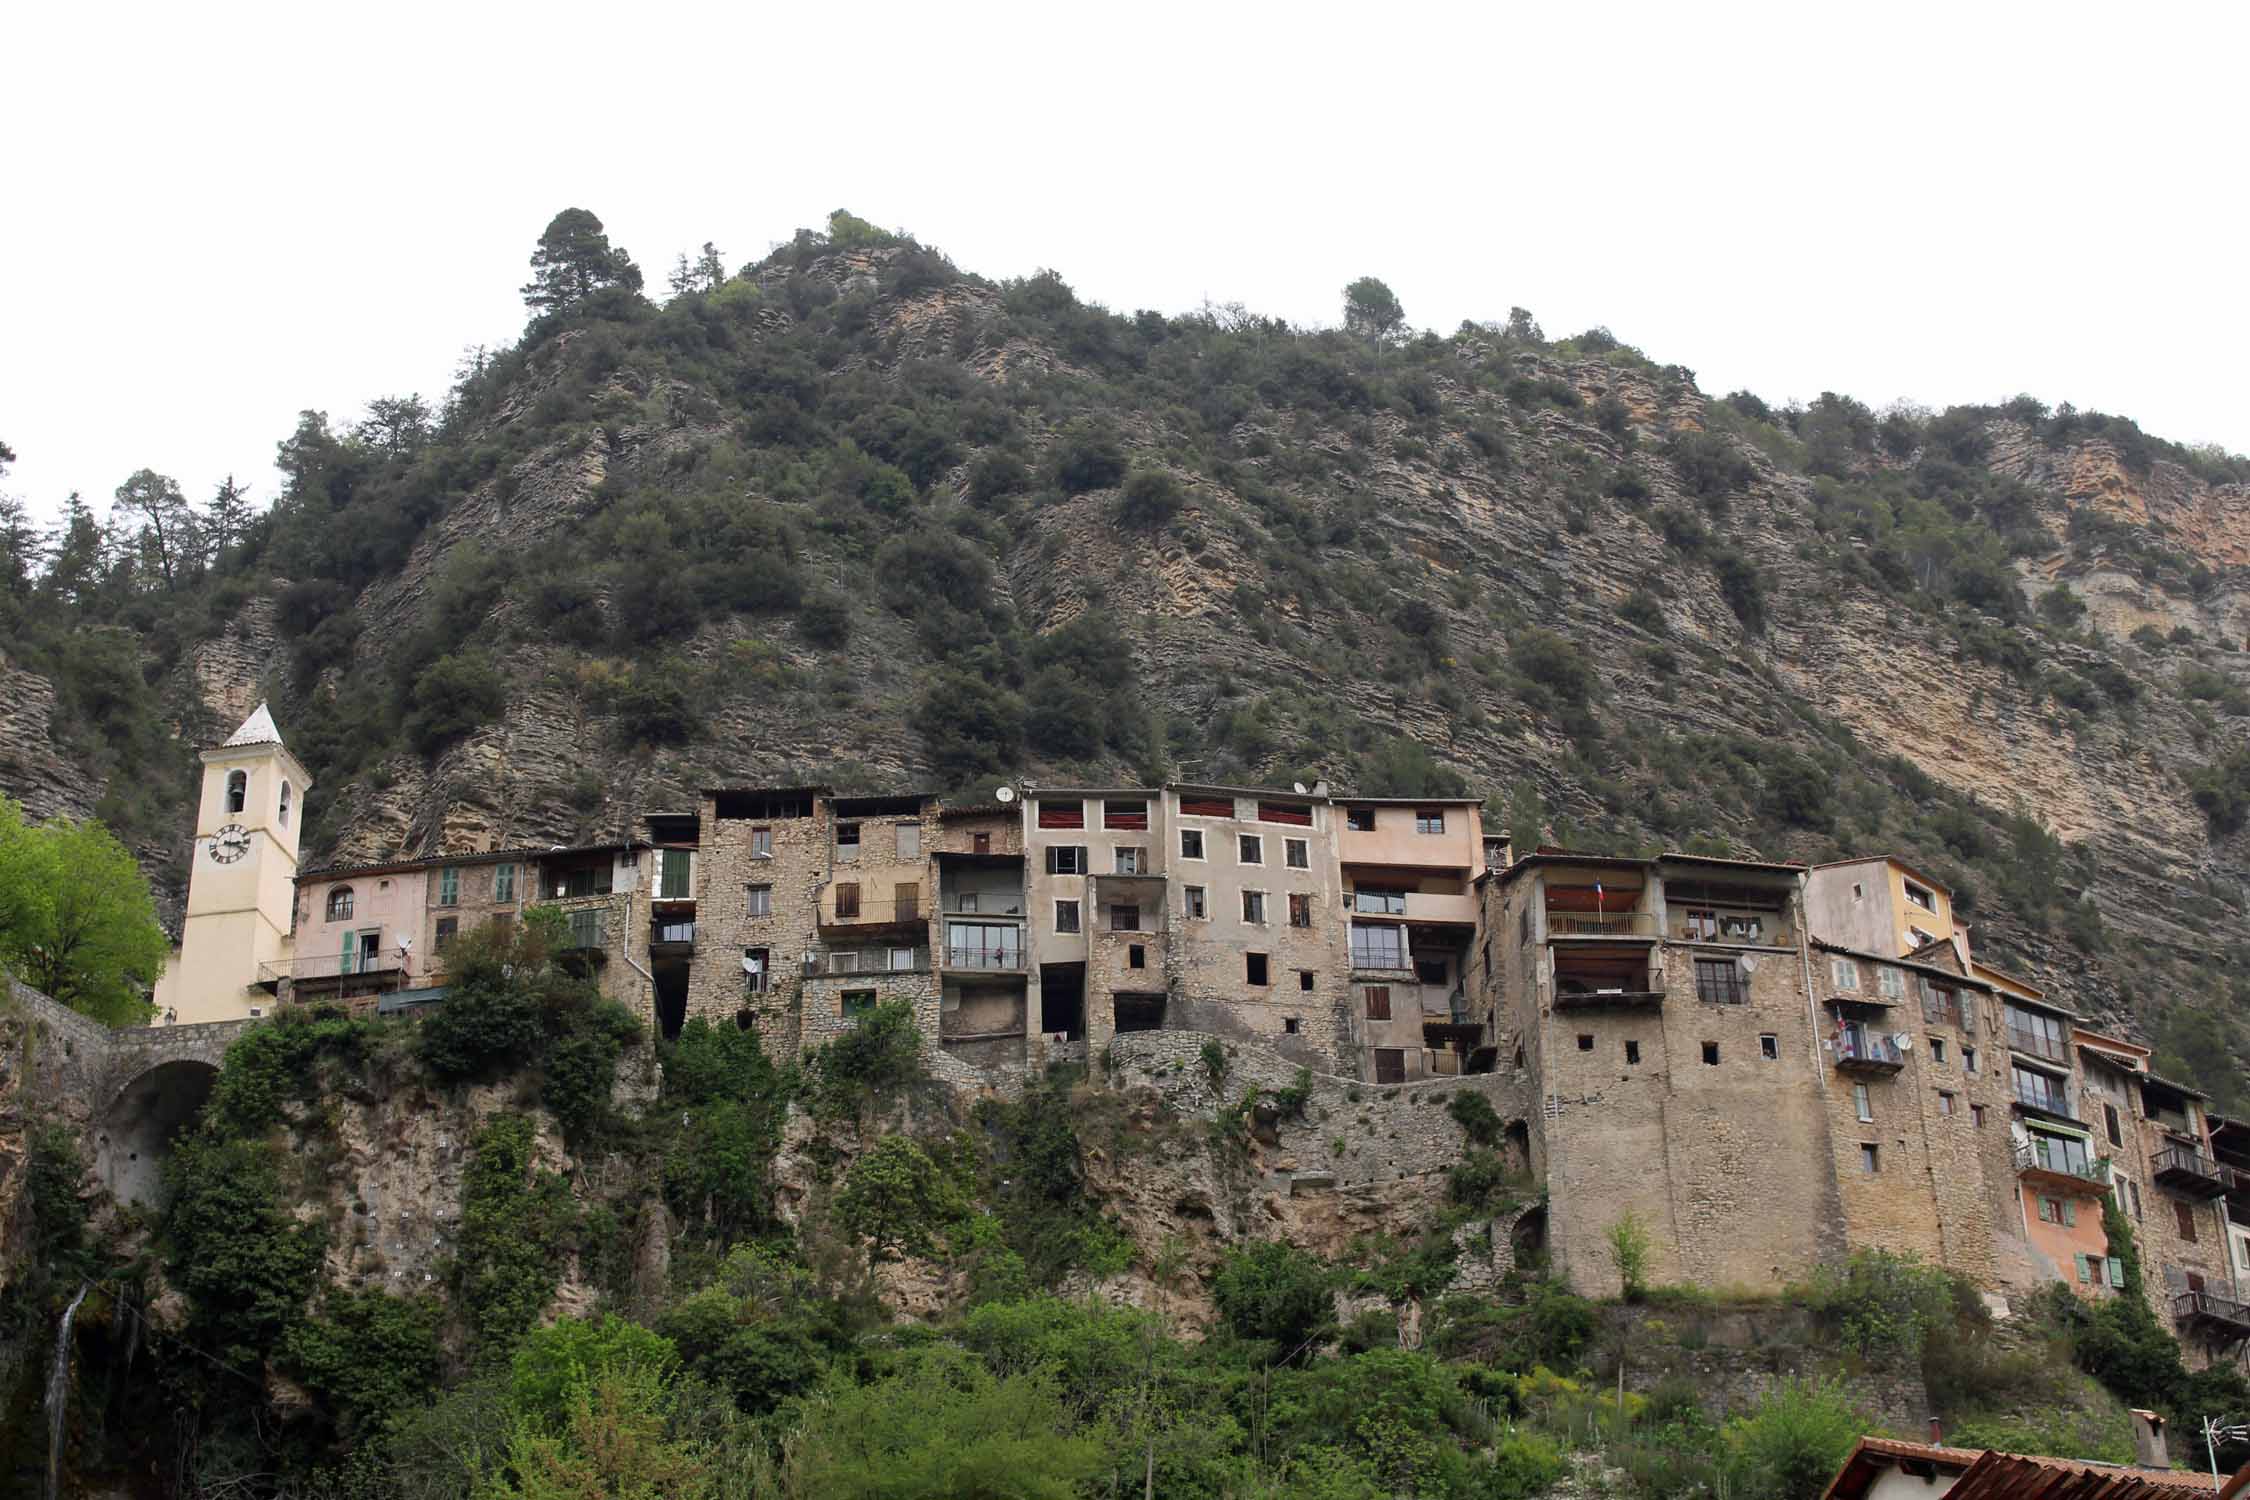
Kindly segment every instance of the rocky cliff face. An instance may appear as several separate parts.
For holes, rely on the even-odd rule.
[[[1805,860],[1886,843],[1973,888],[2011,859],[1997,819],[2020,805],[2069,845],[2057,910],[2091,901],[2114,941],[2099,952],[1991,899],[1977,913],[1980,945],[2095,1014],[2134,1016],[2187,989],[2246,909],[2241,837],[2213,841],[2187,779],[2240,740],[2239,725],[2178,685],[2190,669],[2241,685],[2250,626],[2250,495],[2240,481],[1996,408],[1944,454],[1928,420],[1903,444],[1854,446],[1842,464],[1807,460],[1806,423],[1758,418],[1696,390],[1691,376],[1594,343],[1547,345],[1473,329],[1284,387],[1218,369],[1240,347],[1297,349],[1304,337],[1266,328],[1205,340],[1188,375],[1157,377],[1168,346],[1142,322],[1083,337],[1091,309],[1033,317],[1024,294],[954,275],[902,280],[908,248],[822,255],[768,272],[725,336],[744,373],[731,385],[633,331],[573,327],[530,347],[510,382],[444,440],[459,452],[505,445],[506,466],[450,492],[397,567],[357,592],[357,642],[306,687],[279,668],[294,644],[271,605],[285,581],[264,576],[223,634],[186,652],[175,671],[221,721],[261,692],[301,703],[308,691],[386,695],[385,666],[429,619],[459,558],[557,556],[626,495],[658,493],[728,443],[762,463],[761,362],[813,350],[812,389],[965,390],[1011,413],[1005,441],[963,432],[911,511],[882,525],[951,530],[991,560],[991,601],[1034,638],[1098,608],[1116,619],[1175,773],[1280,778],[1310,769],[1348,786],[1384,734],[1406,734],[1483,792],[1539,795],[1548,836],[1633,845],[1688,842]],[[696,786],[818,779],[871,787],[929,783],[932,757],[913,710],[934,665],[932,643],[882,597],[867,543],[850,541],[831,501],[775,481],[773,465],[724,482],[731,503],[774,500],[798,530],[804,581],[847,602],[850,644],[823,648],[791,613],[721,614],[667,645],[669,663],[696,676],[698,729],[684,744],[635,742],[615,709],[618,647],[561,639],[530,587],[502,588],[475,631],[501,647],[506,699],[488,723],[429,756],[398,748],[319,782],[323,860],[568,839],[625,831],[640,811],[686,806]],[[1975,520],[1945,485],[1960,474],[2013,496],[2012,600],[1965,604],[1931,582],[1959,560],[1908,530]],[[1154,529],[1120,526],[1114,482],[1069,495],[1037,486],[1073,423],[1090,410],[1112,425],[1129,463],[1172,476],[1178,513]],[[83,811],[100,791],[36,754],[48,698],[36,676],[0,672],[0,781],[38,806]],[[1849,768],[1878,791],[1798,821],[1740,805],[1774,768],[1716,775],[1711,738]],[[1526,690],[1517,649],[1534,627],[1560,632],[1592,675],[1596,738],[1573,730],[1548,693]],[[986,501],[971,487],[977,459],[1006,446],[1021,456],[1036,493]],[[2036,601],[2067,586],[2095,632],[2037,627]],[[1971,798],[1986,833],[1941,838],[1933,821],[1947,792]],[[1712,436],[1738,469],[1715,485],[1677,445]],[[1724,560],[1755,570],[1766,618],[1747,621]],[[586,572],[596,604],[616,613],[625,564]],[[1182,404],[1214,390],[1236,404],[1219,419]],[[1083,774],[1031,747],[1018,769]],[[1854,508],[1880,492],[1897,503],[1877,524]],[[557,417],[566,394],[594,417]]]

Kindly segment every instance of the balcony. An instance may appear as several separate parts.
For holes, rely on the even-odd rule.
[[[394,944],[389,950],[372,953],[341,951],[280,962],[266,962],[259,965],[256,984],[272,993],[283,982],[301,983],[360,978],[393,978],[409,971]]]
[[[2013,1098],[2020,1109],[2076,1125],[2084,1125],[2076,1112],[2077,1103],[2070,1091],[2063,1087],[2043,1088],[2028,1086],[2018,1080],[2013,1087]]]
[[[806,952],[802,961],[802,973],[805,978],[823,978],[876,980],[887,974],[926,973],[930,970],[931,951],[924,946],[902,947],[888,949],[814,949]]]
[[[1666,996],[1664,975],[1657,970],[1639,977],[1637,988],[1630,982],[1611,982],[1589,983],[1576,981],[1566,974],[1558,974],[1553,1006],[1558,1010],[1582,1010],[1604,1008],[1638,1008],[1661,1006]]]
[[[2250,1337],[2250,1306],[2238,1300],[2208,1291],[2190,1290],[2174,1294],[2172,1301],[2172,1311],[2176,1323],[2183,1328],[2194,1328],[2227,1340]]]
[[[692,953],[695,941],[695,921],[691,918],[675,918],[660,918],[650,925],[650,952],[660,956],[680,956]]]
[[[2061,1039],[2038,1031],[2011,1024],[2007,1028],[2008,1043],[2012,1050],[2028,1056],[2066,1065],[2071,1061],[2067,1043]]]
[[[949,944],[942,950],[944,967],[949,970],[1022,974],[1026,971],[1026,952],[1020,947],[957,946]]]
[[[942,893],[940,915],[948,916],[1021,918],[1025,911],[1025,893],[1021,890],[985,890],[964,892],[954,891]]]
[[[2074,1161],[2057,1151],[2040,1152],[2036,1144],[2027,1143],[2014,1148],[2013,1159],[2016,1173],[2034,1185],[2061,1192],[2098,1197],[2109,1191],[2112,1164],[2105,1157]]]
[[[1658,934],[1654,913],[1624,912],[1601,914],[1549,910],[1547,914],[1547,931],[1549,940],[1643,938],[1653,941]]]
[[[2150,1161],[2156,1184],[2189,1196],[2209,1199],[2224,1195],[2228,1189],[2227,1171],[2214,1159],[2193,1148],[2175,1145],[2156,1152]]]
[[[1880,1075],[1894,1075],[1904,1067],[1905,1058],[1897,1044],[1887,1035],[1846,1026],[1836,1041],[1835,1066],[1840,1071]]]

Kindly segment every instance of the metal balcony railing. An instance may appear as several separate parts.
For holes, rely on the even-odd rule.
[[[2111,1179],[2111,1162],[2106,1158],[2089,1158],[2083,1161],[2075,1161],[2052,1151],[2042,1154],[2034,1143],[2026,1143],[2013,1148],[2014,1169],[2018,1172],[2039,1171],[2078,1179],[2094,1186],[2106,1186]]]
[[[272,984],[285,979],[298,981],[396,973],[405,967],[405,961],[394,946],[378,953],[343,952],[301,957],[288,962],[266,962],[259,965],[260,983]]]
[[[924,972],[930,968],[930,950],[924,946],[894,950],[814,949],[804,955],[802,971],[804,977],[861,978],[876,979],[885,974]],[[902,955],[906,960],[903,964],[897,961]]]
[[[1900,1049],[1889,1035],[1846,1026],[1836,1040],[1836,1059],[1838,1066],[1852,1066],[1897,1069],[1903,1067],[1905,1059]]]
[[[1005,949],[948,946],[944,951],[946,967],[960,969],[1001,971],[1023,971],[1026,961],[1024,952],[1021,948]]]
[[[2068,1088],[2041,1089],[2016,1082],[2013,1092],[2017,1102],[2026,1107],[2043,1112],[2076,1119],[2075,1102]]]
[[[844,903],[837,902],[826,919],[833,923],[910,923],[924,920],[924,909],[918,895],[913,897],[862,899],[850,905],[850,910],[843,909]]]
[[[1658,933],[1654,914],[1642,912],[1624,912],[1601,914],[1549,911],[1547,915],[1548,933],[1551,938],[1632,936],[1654,936]]]
[[[2008,1042],[2011,1048],[2024,1054],[2057,1062],[2069,1062],[2067,1043],[2060,1039],[2042,1032],[2012,1024],[2007,1027]]]

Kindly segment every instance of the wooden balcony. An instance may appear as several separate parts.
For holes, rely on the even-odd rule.
[[[2154,1154],[2151,1165],[2156,1184],[2188,1196],[2208,1199],[2223,1196],[2229,1187],[2226,1170],[2216,1160],[2192,1148],[2174,1145]]]
[[[1906,1057],[1888,1035],[1847,1027],[1836,1041],[1835,1066],[1839,1071],[1883,1076],[1894,1075],[1903,1069]]]
[[[1661,971],[1652,971],[1639,977],[1639,987],[1575,982],[1569,974],[1558,974],[1553,1004],[1556,1010],[1583,1010],[1607,1008],[1633,1009],[1661,1006],[1666,996],[1665,978]]]
[[[918,893],[911,896],[861,896],[856,899],[841,899],[833,886],[821,894],[817,924],[823,938],[873,937],[908,932],[925,933],[929,914]]]
[[[2250,1306],[2233,1298],[2208,1291],[2191,1290],[2174,1294],[2172,1301],[2173,1316],[2178,1325],[2218,1339],[2230,1341],[2250,1337]]]

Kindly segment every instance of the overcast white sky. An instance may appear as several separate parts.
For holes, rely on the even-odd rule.
[[[491,6],[454,4],[127,7],[18,4],[0,18],[0,435],[20,456],[5,485],[47,514],[75,487],[99,504],[136,467],[174,474],[199,501],[231,470],[271,500],[273,447],[307,406],[349,421],[372,395],[442,391],[463,345],[515,338],[532,242],[560,207],[592,208],[660,288],[674,253],[712,238],[735,266],[838,206],[915,234],[996,279],[1054,266],[1089,300],[1179,312],[1210,296],[1302,322],[1335,322],[1341,286],[1362,273],[1385,277],[1417,325],[1445,329],[1528,305],[1554,336],[1602,323],[1655,358],[1693,366],[1709,392],[1746,386],[1776,401],[1836,388],[1871,402],[1997,400],[2019,391],[2132,415],[2158,436],[2250,450],[2244,179],[2250,6],[1875,5],[1195,6]]]

